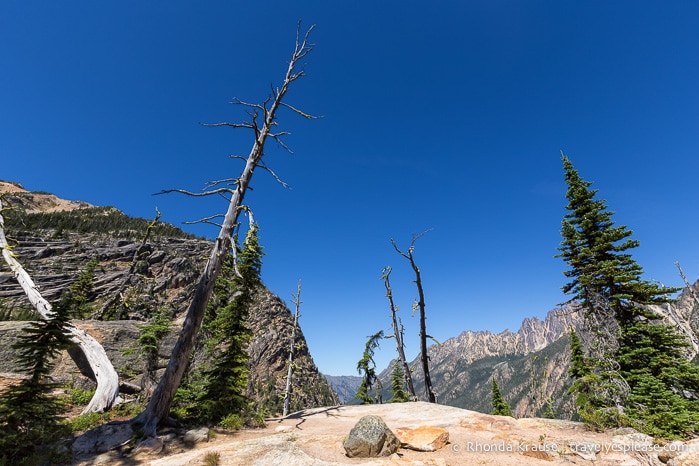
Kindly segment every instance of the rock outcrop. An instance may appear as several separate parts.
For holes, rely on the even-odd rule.
[[[85,329],[103,345],[122,381],[138,386],[143,384],[146,364],[136,343],[144,325],[159,311],[171,315],[171,332],[160,341],[157,361],[152,368],[156,381],[166,365],[195,285],[211,250],[211,242],[186,233],[171,225],[159,223],[144,245],[142,241],[149,221],[130,218],[112,207],[95,207],[83,202],[63,201],[47,193],[28,193],[16,184],[0,182],[0,192],[6,192],[6,200],[14,209],[5,214],[7,232],[16,244],[14,249],[46,299],[55,304],[92,259],[97,261],[89,297],[91,316],[105,315],[119,320],[81,320],[74,323]],[[266,405],[272,415],[281,405],[293,316],[281,300],[266,289],[257,294],[249,321],[253,336],[248,349],[251,373],[248,394]],[[335,394],[315,366],[301,329],[297,334],[297,347],[295,361],[293,409],[337,404]],[[16,319],[18,315],[34,318],[22,291],[10,271],[0,269],[0,317]],[[9,379],[16,378],[12,346],[23,324],[16,321],[0,321],[0,376]],[[88,388],[91,382],[85,375],[85,367],[63,354],[55,372],[58,379]],[[102,310],[103,306],[116,297],[115,306]],[[194,356],[195,363],[205,356],[200,352]]]
[[[202,443],[191,449],[178,449],[168,444],[160,458],[135,455],[121,457],[115,452],[112,457],[100,456],[104,464],[140,464],[154,466],[180,466],[203,463],[206,454],[218,454],[219,464],[254,466],[281,464],[288,466],[335,466],[349,464],[372,466],[423,465],[439,466],[456,465],[513,466],[531,465],[624,466],[694,466],[699,464],[699,439],[683,442],[655,443],[648,437],[630,429],[602,433],[589,430],[581,423],[546,419],[518,419],[483,414],[458,408],[421,402],[377,405],[345,406],[330,408],[306,410],[284,419],[270,422],[265,429],[244,431],[231,434],[220,432],[207,443]],[[389,457],[347,458],[342,441],[363,416],[379,416],[393,433],[403,428],[413,429],[421,426],[433,426],[449,430],[449,444],[435,451],[419,451],[402,448]],[[84,466],[97,464],[94,457],[78,464]]]

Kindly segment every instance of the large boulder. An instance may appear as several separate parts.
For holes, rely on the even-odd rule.
[[[389,456],[396,452],[400,446],[400,442],[393,432],[390,430],[381,417],[374,415],[369,415],[361,418],[351,430],[349,434],[343,442],[347,457],[382,457]]]

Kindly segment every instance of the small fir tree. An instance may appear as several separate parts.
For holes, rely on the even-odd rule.
[[[562,241],[559,255],[571,268],[564,273],[570,280],[562,289],[573,297],[570,301],[578,301],[584,313],[588,345],[585,358],[589,363],[589,373],[577,363],[573,390],[579,396],[577,404],[582,417],[602,426],[630,425],[650,434],[666,437],[680,437],[697,430],[698,421],[699,370],[682,356],[687,342],[675,329],[662,323],[659,316],[647,306],[670,302],[669,295],[680,289],[666,288],[642,279],[642,269],[628,253],[640,243],[630,238],[633,233],[624,226],[615,226],[605,201],[594,198],[598,191],[589,189],[592,183],[582,180],[568,158],[563,155],[568,203],[562,225]],[[674,414],[673,423],[663,422],[649,402],[664,406],[665,412]]]
[[[514,417],[510,405],[506,402],[502,396],[498,385],[495,379],[493,377],[492,382],[492,402],[493,408],[492,415],[498,415]]]
[[[406,402],[410,400],[410,396],[405,387],[405,375],[401,363],[397,360],[394,364],[391,376],[391,391],[393,395],[389,402]]]
[[[0,437],[0,464],[39,464],[39,453],[46,445],[56,440],[62,433],[59,415],[63,414],[64,404],[50,393],[60,385],[48,381],[55,359],[59,353],[73,345],[66,329],[70,324],[67,310],[57,306],[51,318],[32,322],[23,329],[23,334],[13,348],[17,349],[19,355],[18,364],[21,370],[30,376],[17,384],[11,386],[0,395],[0,428],[3,433]]]

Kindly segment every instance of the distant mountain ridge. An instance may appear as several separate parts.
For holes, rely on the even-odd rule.
[[[574,412],[573,398],[566,393],[572,382],[567,372],[570,365],[569,342],[569,332],[571,328],[578,328],[582,323],[582,316],[572,304],[560,308],[549,311],[543,321],[536,317],[524,319],[520,328],[515,333],[508,330],[495,334],[489,331],[464,331],[459,336],[447,339],[440,345],[432,345],[428,347],[432,385],[438,402],[454,406],[482,412],[491,412],[491,380],[495,378],[505,399],[509,402],[517,417],[553,415],[562,419],[572,419]],[[685,288],[673,305],[655,306],[651,307],[669,325],[674,325],[692,341],[699,341],[699,306],[692,295],[692,290],[699,296],[699,281],[689,289]],[[413,377],[417,394],[423,398],[424,382],[418,357],[410,365],[413,369]],[[390,386],[390,375],[393,361],[379,375],[385,388]],[[687,359],[697,358],[697,348],[690,345],[687,349]],[[384,399],[389,399],[391,394],[385,393]]]

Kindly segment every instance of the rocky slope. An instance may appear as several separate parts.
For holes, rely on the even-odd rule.
[[[149,221],[130,218],[112,207],[93,207],[86,203],[61,200],[47,193],[28,193],[15,183],[0,182],[0,193],[6,193],[2,204],[13,209],[4,213],[7,233],[15,246],[13,250],[35,281],[45,298],[54,304],[85,269],[90,260],[98,261],[92,281],[94,286],[89,293],[90,303],[86,317],[119,318],[115,320],[89,320],[76,322],[77,327],[86,328],[103,344],[120,376],[120,380],[137,385],[143,385],[146,364],[136,343],[144,325],[159,311],[171,316],[171,331],[160,342],[155,378],[164,369],[196,282],[211,249],[210,242],[187,234],[168,224],[157,224],[146,243],[141,244]],[[249,347],[251,374],[248,394],[266,403],[272,414],[277,409],[284,385],[293,317],[283,302],[266,289],[258,294],[248,322],[254,336]],[[315,366],[301,331],[297,335],[295,390],[292,406],[297,409],[336,404],[335,395]],[[32,310],[10,271],[0,267],[0,316],[6,319],[15,319],[32,315]],[[23,323],[14,321],[0,322],[0,374],[14,378],[11,345]],[[66,355],[56,371],[77,384],[90,385],[79,369]],[[195,362],[205,356],[199,352],[194,358]]]

